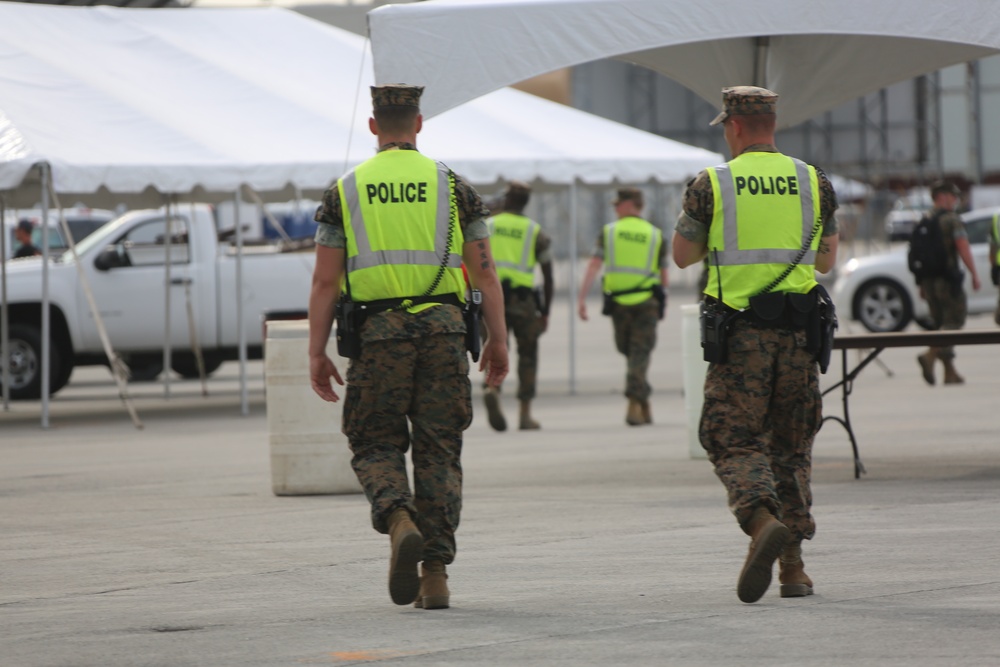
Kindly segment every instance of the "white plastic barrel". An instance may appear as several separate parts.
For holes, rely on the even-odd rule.
[[[699,304],[686,304],[681,306],[682,316],[682,344],[683,378],[685,409],[687,419],[689,451],[692,459],[704,459],[708,456],[700,443],[698,433],[704,395],[704,383],[709,362],[704,362],[700,339]]]
[[[351,466],[351,453],[345,437],[341,432],[341,403],[332,404],[319,399],[310,386],[308,355],[308,322],[304,320],[266,321],[265,365],[267,422],[269,434],[273,493],[280,496],[295,495],[360,493],[361,489]],[[331,341],[330,348],[331,356],[336,362],[335,343]],[[343,376],[347,369],[337,366]],[[344,387],[336,386],[340,396]]]

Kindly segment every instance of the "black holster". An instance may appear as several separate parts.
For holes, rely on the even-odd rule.
[[[994,286],[1000,286],[1000,265],[995,265],[991,267],[991,281]]]
[[[338,355],[351,359],[358,359],[361,354],[361,329],[365,315],[356,303],[345,297],[338,301],[335,307],[336,335]]]
[[[662,285],[657,284],[652,287],[652,293],[658,304],[658,319],[663,319],[667,304],[667,295],[665,290]]]
[[[480,315],[481,311],[482,295],[479,290],[473,289],[468,300],[463,309],[463,316],[466,328],[465,341],[466,349],[470,353],[473,363],[479,360],[481,349],[481,334],[480,329],[481,323],[481,319]]]
[[[817,285],[809,294],[815,294],[816,300],[815,317],[810,320],[807,339],[807,348],[810,344],[812,336],[818,337],[814,354],[814,358],[817,362],[821,373],[826,373],[831,359],[835,333],[838,327],[838,322],[835,305],[827,290],[821,285]]]
[[[703,299],[700,304],[700,321],[701,343],[703,350],[703,360],[712,363],[726,363],[728,355],[728,339],[732,321],[739,312],[728,308],[721,304],[714,302],[709,302]]]

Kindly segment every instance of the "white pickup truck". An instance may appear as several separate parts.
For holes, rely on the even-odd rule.
[[[166,215],[163,210],[132,211],[108,223],[78,244],[77,252],[113,347],[131,367],[134,378],[155,376],[161,371],[166,334],[167,244]],[[238,358],[237,290],[236,285],[237,253],[232,241],[220,242],[212,209],[205,205],[181,205],[171,216],[169,243],[170,343],[173,370],[185,377],[199,377],[191,337],[191,321],[203,354],[205,372],[214,372],[224,361]],[[243,325],[250,358],[261,358],[264,317],[287,319],[306,316],[314,253],[304,250],[293,252],[275,245],[244,247],[242,265]],[[50,390],[53,394],[67,384],[74,366],[108,364],[71,252],[66,252],[50,263],[49,292],[51,307]],[[10,396],[16,400],[41,397],[41,340],[42,258],[29,258],[8,263],[9,343]]]

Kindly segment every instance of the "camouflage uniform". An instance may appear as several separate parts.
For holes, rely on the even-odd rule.
[[[812,538],[816,528],[811,512],[811,453],[813,440],[821,422],[821,397],[818,384],[818,367],[805,348],[805,332],[786,329],[763,329],[744,319],[737,321],[728,341],[728,362],[708,365],[699,435],[718,476],[727,489],[729,506],[744,531],[755,508],[765,507],[789,528],[794,542]],[[683,197],[683,210],[675,229],[680,236],[695,243],[705,243],[714,213],[714,197],[708,172],[703,171],[689,183]],[[826,175],[817,168],[823,238],[837,233],[835,193]],[[746,151],[778,152],[775,146],[760,144],[748,147]]]
[[[957,213],[950,211],[935,210],[930,215],[937,215],[947,256],[947,266],[949,275],[925,278],[920,281],[920,286],[929,308],[934,330],[958,330],[963,328],[967,317],[967,296],[960,282],[951,276],[962,276],[955,240],[967,237],[965,227]],[[955,358],[954,346],[935,348],[938,358],[948,362]]]
[[[611,313],[616,349],[627,359],[626,383],[624,395],[631,400],[643,402],[648,401],[653,390],[647,379],[652,352],[657,342],[657,326],[659,322],[659,303],[653,296],[636,305],[613,304]],[[668,248],[667,240],[663,238],[657,264],[657,271],[664,266]],[[593,256],[603,259],[605,254],[603,231],[598,237]]]
[[[513,333],[517,344],[518,364],[517,362],[518,384],[517,398],[522,401],[532,401],[536,394],[536,384],[538,360],[538,341],[542,333],[542,320],[534,296],[530,294],[512,293],[505,303],[505,318],[508,331]],[[537,247],[541,245],[542,233],[540,233]]]
[[[472,414],[469,363],[464,344],[465,326],[460,308],[444,303],[416,313],[389,311],[370,316],[362,327],[362,356],[349,362],[342,426],[353,453],[352,466],[371,505],[372,526],[380,533],[388,533],[387,519],[396,509],[407,508],[424,538],[423,560],[451,563],[456,553],[455,532],[458,526],[462,502],[462,470],[460,461],[463,431],[469,426]],[[464,243],[489,237],[483,218],[489,214],[476,191],[464,179],[455,176],[455,192]],[[315,237],[318,244],[339,249],[347,246],[338,184],[328,188],[315,218],[320,224]],[[412,444],[414,491],[408,484],[405,455]],[[411,143],[392,143],[379,150],[417,150]]]

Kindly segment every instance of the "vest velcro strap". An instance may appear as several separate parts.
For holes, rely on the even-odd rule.
[[[356,307],[366,315],[372,315],[382,312],[393,310],[403,310],[413,306],[430,303],[445,305],[451,305],[461,308],[465,305],[456,294],[441,294],[439,295],[425,295],[401,298],[386,299],[362,302],[356,302]]]

